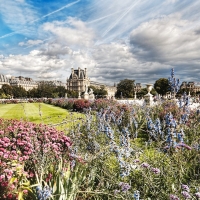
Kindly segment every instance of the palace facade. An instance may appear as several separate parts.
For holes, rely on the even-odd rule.
[[[73,90],[79,92],[77,93],[82,93],[86,91],[89,86],[93,86],[97,88],[99,88],[103,86],[108,93],[107,97],[109,98],[114,97],[117,90],[116,87],[112,86],[110,86],[100,83],[92,81],[90,81],[89,77],[87,75],[87,68],[84,69],[84,70],[79,67],[78,70],[71,69],[71,74],[69,78],[67,80],[67,89],[71,91]]]
[[[19,86],[23,87],[26,91],[30,90],[34,88],[37,88],[38,87],[38,83],[32,79],[27,77],[21,77],[23,76],[16,77],[12,76],[9,80],[10,85],[13,86]]]
[[[60,81],[55,80],[53,81],[35,81],[31,78],[21,76],[17,77],[11,76],[9,79],[7,76],[0,74],[0,88],[5,84],[12,86],[19,86],[23,87],[26,91],[30,90],[34,88],[39,88],[37,87],[41,84],[47,84],[53,87],[55,87],[62,86],[66,88],[66,83],[64,83]]]
[[[78,92],[79,93],[85,92],[86,88],[86,87],[90,86],[90,80],[87,75],[87,69],[85,68],[84,70],[79,67],[78,70],[73,70],[75,69],[71,68],[71,74],[69,78],[67,80],[67,88],[70,92],[71,91],[73,90]]]
[[[0,74],[0,89],[2,86],[3,85],[5,84],[10,85],[9,80],[5,75]]]
[[[200,92],[200,82],[182,82],[181,87],[180,85],[180,89],[187,89],[191,92],[198,93],[196,92]]]

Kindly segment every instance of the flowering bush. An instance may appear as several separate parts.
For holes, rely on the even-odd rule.
[[[90,102],[87,100],[81,99],[77,99],[79,100],[75,100],[73,105],[73,109],[76,111],[83,111],[84,108],[89,108],[90,106]]]
[[[145,199],[160,199],[165,200],[174,199],[198,199],[200,183],[199,165],[200,135],[199,113],[178,107],[166,101],[164,109],[161,104],[156,107],[134,106],[129,104],[119,105],[114,101],[101,100],[91,105],[89,101],[81,100],[72,100],[71,103],[86,114],[79,124],[75,122],[67,134],[69,137],[65,136],[64,133],[43,125],[36,125],[26,122],[0,120],[0,138],[1,177],[0,175],[2,199],[12,198],[22,194],[24,198],[31,199],[30,194],[34,195],[36,199],[46,199],[50,198],[54,200],[67,199],[73,200],[78,199],[132,199],[136,200]],[[51,103],[57,106],[65,106],[69,100],[62,99],[58,100],[52,100]],[[172,108],[177,109],[174,113]],[[161,117],[161,111],[164,111]]]
[[[20,193],[28,193],[23,190],[29,185],[40,182],[39,179],[41,177],[49,177],[49,172],[50,168],[58,164],[57,160],[62,158],[66,163],[69,163],[69,148],[71,147],[72,143],[69,137],[65,136],[63,132],[59,132],[55,129],[40,124],[38,125],[28,122],[22,122],[14,120],[6,120],[0,119],[0,161],[1,169],[0,183],[1,198],[5,199],[12,196],[13,197]]]

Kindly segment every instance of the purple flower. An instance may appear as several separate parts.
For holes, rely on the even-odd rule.
[[[148,168],[150,165],[147,163],[143,163],[142,162],[141,167]]]
[[[114,193],[114,195],[116,195],[121,191],[119,190],[115,190]]]
[[[189,185],[185,185],[183,184],[181,185],[183,190],[189,192],[190,190],[188,186]]]
[[[175,195],[171,194],[170,196],[170,200],[179,200],[179,198]]]
[[[128,183],[120,182],[119,185],[121,188],[122,192],[127,192],[131,187]]]
[[[200,192],[196,192],[198,193],[195,193],[195,196],[198,198],[200,198]]]
[[[190,199],[191,198],[190,194],[186,191],[182,191],[181,193],[184,197],[186,199]]]
[[[159,174],[160,173],[160,169],[156,168],[152,168],[151,171],[155,174]]]

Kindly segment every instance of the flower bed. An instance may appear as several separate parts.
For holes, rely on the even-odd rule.
[[[74,125],[69,132],[68,138],[63,132],[59,132],[47,126],[17,121],[1,120],[0,125],[1,187],[1,198],[14,198],[22,196],[26,199],[84,199],[133,199],[137,200],[142,199],[160,199],[164,200],[175,199],[199,199],[200,175],[199,155],[200,145],[200,116],[198,110],[190,110],[187,106],[181,107],[175,106],[174,101],[166,102],[155,107],[149,107],[126,104],[118,105],[115,101],[99,100],[88,107],[88,102],[77,101],[77,105],[87,104],[80,107],[85,113],[81,124],[74,121]],[[48,102],[60,106],[66,106],[66,100],[61,101],[54,101]]]

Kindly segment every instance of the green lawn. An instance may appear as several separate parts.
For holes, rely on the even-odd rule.
[[[0,118],[9,119],[15,119],[33,122],[36,123],[41,123],[55,126],[56,127],[61,130],[67,130],[71,128],[76,122],[77,124],[77,119],[79,119],[83,117],[83,115],[78,113],[71,113],[64,109],[47,104],[41,103],[24,103],[20,104],[0,104]]]

